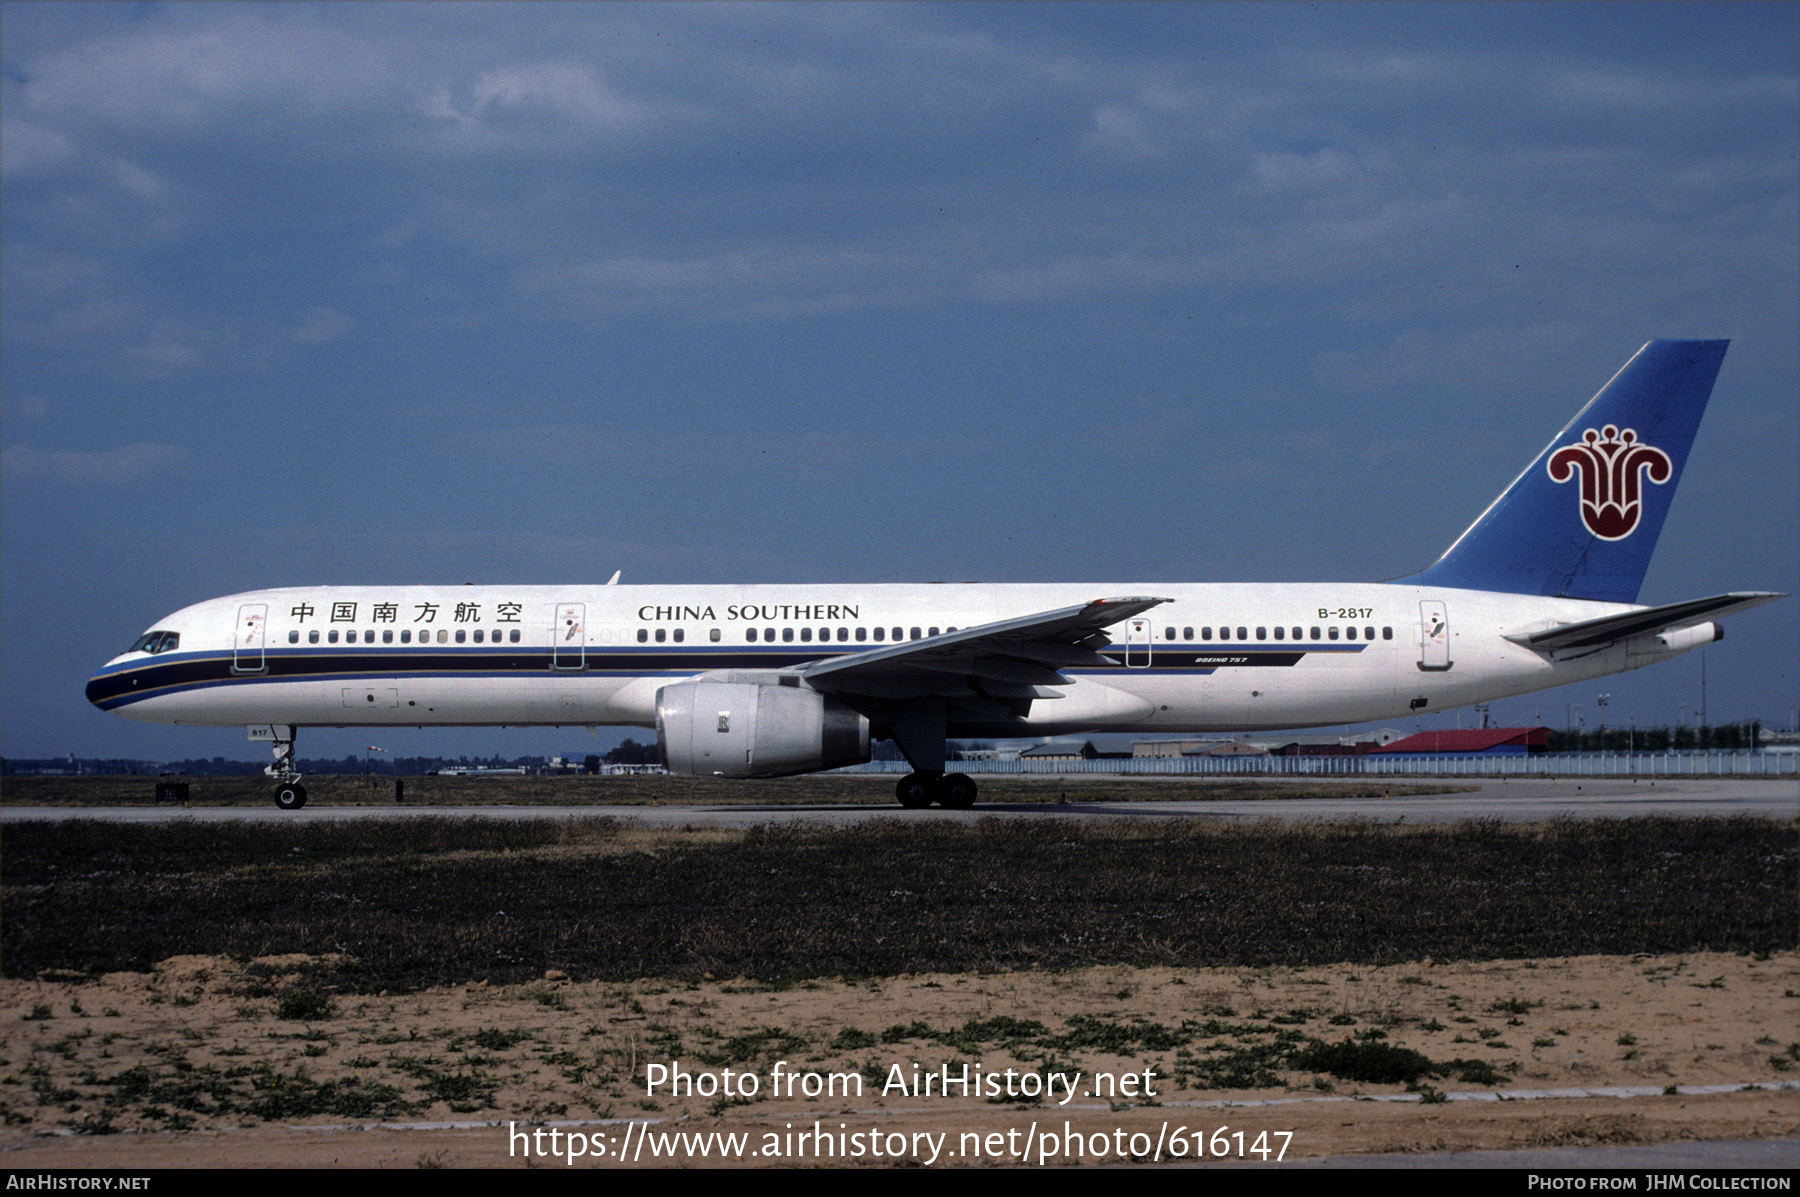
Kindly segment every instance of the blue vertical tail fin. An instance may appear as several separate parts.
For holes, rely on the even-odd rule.
[[[1644,346],[1432,566],[1401,583],[1632,603],[1636,598],[1728,344],[1725,340],[1653,340]]]

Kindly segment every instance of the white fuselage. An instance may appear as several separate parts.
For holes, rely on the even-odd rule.
[[[1090,730],[1211,733],[1363,722],[1436,711],[1611,674],[1670,657],[1701,643],[1650,634],[1558,658],[1505,637],[1635,609],[1631,605],[1403,584],[1018,584],[699,586],[331,586],[257,591],[210,600],[178,611],[155,626],[180,638],[159,653],[131,652],[112,659],[88,686],[95,705],[135,719],[176,724],[329,726],[654,725],[659,689],[699,675],[779,670],[819,659],[1083,603],[1111,593],[1155,594],[1172,600],[1108,629],[1112,667],[1069,667],[1060,698],[1038,697],[1017,721],[952,724],[948,734],[1038,736]]]

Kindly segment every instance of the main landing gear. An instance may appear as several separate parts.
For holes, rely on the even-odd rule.
[[[275,779],[278,783],[275,793],[275,804],[283,810],[298,810],[307,803],[307,791],[299,782],[302,775],[294,769],[295,732],[289,731],[287,738],[276,738],[273,743],[274,763],[265,767],[265,773]]]
[[[934,802],[947,809],[968,809],[974,805],[977,797],[977,786],[968,776],[960,773],[946,775],[922,772],[916,772],[903,778],[896,787],[896,795],[901,805],[908,809],[924,809]]]

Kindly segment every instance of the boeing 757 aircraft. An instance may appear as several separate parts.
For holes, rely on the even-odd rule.
[[[1728,342],[1660,339],[1643,346],[1431,567],[1391,583],[646,586],[332,586],[263,590],[208,600],[166,616],[89,681],[86,695],[100,709],[159,723],[247,727],[251,739],[272,741],[277,805],[295,810],[307,801],[293,757],[302,726],[624,725],[655,728],[666,767],[686,775],[758,778],[813,772],[869,760],[871,739],[892,738],[915,770],[896,787],[902,806],[972,806],[977,787],[965,774],[945,774],[947,737],[1039,737],[1079,732],[1218,733],[1364,722],[1435,711],[1582,681],[1670,659],[1723,636],[1714,619],[1784,596],[1742,591],[1649,608],[1635,601]]]

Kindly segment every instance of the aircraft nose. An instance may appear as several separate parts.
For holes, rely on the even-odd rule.
[[[128,679],[116,673],[101,672],[90,678],[86,686],[85,693],[89,702],[102,710],[110,710],[120,696],[129,692],[138,683],[136,678]]]

